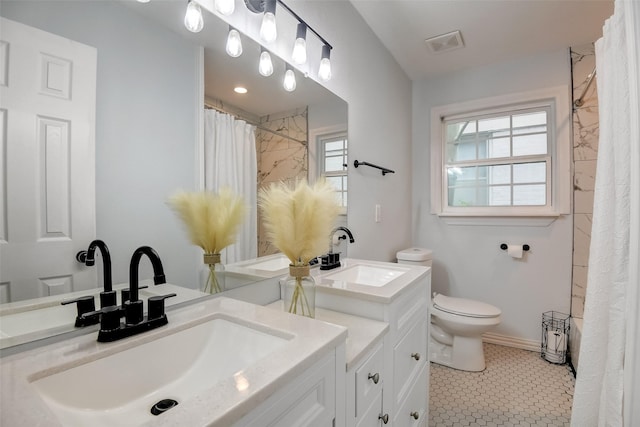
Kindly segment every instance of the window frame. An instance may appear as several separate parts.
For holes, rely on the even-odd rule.
[[[318,176],[335,177],[345,177],[348,181],[348,168],[344,166],[342,171],[332,171],[328,173],[325,170],[325,162],[326,154],[325,145],[327,141],[340,139],[345,142],[344,154],[345,164],[347,164],[349,151],[348,142],[348,134],[346,130],[342,128],[328,128],[321,132],[316,133],[315,138],[315,146],[317,154],[317,160],[316,164]],[[348,182],[346,188],[342,192],[347,196],[347,204],[340,207],[340,214],[346,215],[348,207]]]
[[[559,86],[551,88],[480,99],[466,102],[433,107],[431,113],[431,213],[444,217],[555,217],[571,213],[571,112],[568,86]],[[548,147],[549,167],[547,171],[547,205],[541,206],[448,206],[448,191],[447,187],[445,121],[514,112],[533,108],[549,108],[548,127]],[[527,157],[507,157],[508,162],[500,163],[506,158],[496,158],[494,164],[516,164]]]

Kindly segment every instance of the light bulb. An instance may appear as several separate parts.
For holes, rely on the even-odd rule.
[[[297,29],[297,34],[292,53],[292,59],[295,64],[301,65],[305,63],[307,59],[306,44],[306,25],[302,23],[299,23]]]
[[[272,75],[273,71],[273,66],[271,58],[269,52],[263,49],[260,55],[259,68],[259,73],[266,77]]]
[[[331,72],[331,67],[330,60],[327,58],[323,58],[320,63],[319,71],[318,72],[318,76],[322,81],[326,81],[330,80],[332,75]]]
[[[260,30],[260,35],[262,39],[266,42],[274,42],[277,38],[277,32],[275,16],[272,12],[265,12],[262,22]]]
[[[194,0],[190,0],[188,4],[184,20],[184,24],[187,29],[192,32],[197,33],[203,29],[203,19],[200,7]]]
[[[215,9],[220,13],[223,15],[230,15],[234,12],[235,8],[235,1],[233,0],[215,0]]]
[[[318,76],[321,81],[327,81],[331,79],[332,74],[331,74],[330,51],[331,48],[327,45],[324,45],[322,51],[322,57],[319,68],[318,72]]]
[[[239,57],[242,53],[243,49],[241,40],[239,32],[235,28],[230,28],[226,45],[226,51],[230,57]]]
[[[287,67],[287,69],[285,73],[283,84],[284,89],[289,92],[295,91],[296,87],[296,81],[294,71],[289,67]]]

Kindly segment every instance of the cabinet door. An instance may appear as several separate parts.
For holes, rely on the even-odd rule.
[[[393,417],[393,427],[426,427],[428,423],[428,376],[429,372],[428,365],[424,364],[420,372],[412,386],[405,401],[399,408]]]
[[[382,345],[380,343],[371,356],[356,370],[355,377],[356,406],[355,411],[355,416],[360,417],[370,406],[376,395],[380,393],[382,389],[383,379],[383,371],[384,361],[382,349]]]
[[[383,425],[382,420],[382,390],[380,389],[373,397],[372,403],[366,411],[363,410],[358,420],[356,427],[379,427]]]
[[[427,321],[425,317],[416,323],[398,343],[394,349],[393,369],[394,371],[394,393],[393,395],[396,400],[396,408],[400,405],[407,395],[412,381],[420,371],[420,369],[426,365],[428,357],[427,352]]]
[[[335,352],[332,352],[300,375],[293,382],[277,391],[250,413],[233,426],[268,427],[333,427],[335,417],[336,375]],[[344,376],[344,370],[339,374]]]

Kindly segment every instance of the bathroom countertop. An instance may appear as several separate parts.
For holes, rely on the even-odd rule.
[[[272,353],[242,371],[250,388],[239,391],[232,376],[211,384],[208,389],[183,398],[179,405],[159,417],[150,416],[149,421],[141,425],[168,426],[228,426],[239,420],[276,391],[310,367],[317,361],[343,343],[347,337],[347,330],[343,327],[224,297],[219,297],[203,301],[168,313],[169,324],[142,334],[110,343],[97,343],[95,333],[66,340],[40,348],[4,357],[0,361],[0,383],[1,406],[0,425],[12,426],[23,425],[56,426],[62,425],[53,411],[49,407],[31,382],[138,346],[220,317],[233,319],[237,323],[274,330],[291,338]],[[157,354],[158,358],[165,358],[170,362],[172,354]]]
[[[388,323],[334,311],[318,307],[315,308],[315,319],[345,327],[348,331],[346,342],[346,371],[350,370],[353,366],[357,366],[360,361],[382,338],[389,329]],[[279,300],[266,306],[267,307],[283,311],[283,301]]]
[[[93,295],[95,300],[95,304],[99,305],[98,295],[102,288],[95,288],[59,295],[44,297],[4,304],[0,305],[0,349],[76,330],[74,325],[77,312],[76,304],[60,305],[61,301],[74,299],[82,296]],[[208,295],[199,291],[166,283],[154,286],[152,281],[143,280],[140,284],[149,286],[139,291],[141,298],[146,298],[150,296],[177,293],[176,297],[171,298],[166,301],[167,307],[202,297]],[[117,291],[129,287],[128,282],[112,286]]]
[[[317,293],[322,293],[351,296],[355,296],[360,299],[375,302],[387,304],[399,297],[406,288],[427,275],[432,267],[417,266],[406,264],[400,264],[388,262],[373,261],[349,258],[341,259],[341,266],[330,270],[316,270],[311,273],[316,280],[317,285]],[[362,284],[341,280],[332,280],[331,276],[357,266],[362,265],[381,268],[403,273],[398,277],[381,286],[374,286]]]

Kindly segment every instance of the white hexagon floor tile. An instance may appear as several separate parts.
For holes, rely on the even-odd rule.
[[[467,426],[560,427],[569,425],[575,380],[568,364],[560,365],[552,364],[541,358],[539,353],[508,347],[485,343],[484,348],[487,368],[481,372],[464,372],[432,363],[430,377],[429,427],[454,426]]]

